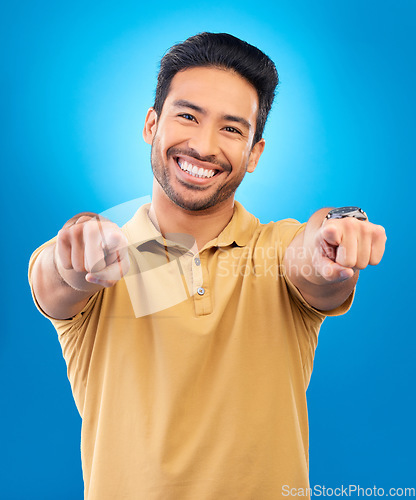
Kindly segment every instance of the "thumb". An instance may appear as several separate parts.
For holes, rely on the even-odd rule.
[[[330,282],[341,282],[351,278],[354,276],[354,269],[345,267],[335,262],[327,257],[323,257],[318,271],[324,279]]]

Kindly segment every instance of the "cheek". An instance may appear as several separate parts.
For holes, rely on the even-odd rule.
[[[166,153],[166,136],[161,134],[157,133],[154,138],[153,145],[152,143],[152,148],[159,157],[164,157]]]
[[[173,127],[167,127],[162,131],[158,132],[155,137],[157,146],[160,154],[165,157],[166,153],[169,148],[178,146],[187,139],[183,134],[179,134],[177,130]]]
[[[232,148],[230,148],[230,157],[232,156],[234,163],[239,164],[243,164],[245,165],[248,161],[250,153],[250,148],[248,144],[237,144]]]

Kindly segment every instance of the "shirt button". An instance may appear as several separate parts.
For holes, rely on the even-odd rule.
[[[198,266],[199,266],[201,262],[199,258],[197,256],[194,260],[195,264]]]
[[[204,296],[205,291],[206,290],[202,287],[200,287],[197,289],[197,293],[202,296],[203,294]]]

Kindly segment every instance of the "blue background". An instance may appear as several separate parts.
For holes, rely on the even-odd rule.
[[[158,64],[168,46],[200,31],[227,31],[260,47],[276,62],[282,82],[265,132],[266,150],[256,172],[246,177],[236,197],[265,222],[291,216],[303,221],[321,206],[361,205],[373,220],[387,227],[388,245],[383,263],[362,273],[353,309],[346,316],[326,321],[322,328],[308,397],[310,418],[310,483],[332,487],[351,484],[389,488],[416,486],[415,375],[415,330],[412,316],[414,289],[412,282],[415,236],[412,228],[414,188],[416,4],[412,1],[299,1],[216,3],[203,1],[190,5],[166,2],[46,2],[10,2],[1,12],[1,157],[3,182],[2,209],[3,315],[0,339],[1,421],[1,499],[81,499],[83,490],[79,447],[81,422],[73,401],[58,341],[51,325],[34,308],[27,283],[27,263],[32,250],[55,234],[66,220],[82,210],[100,212],[123,202],[151,194],[150,150],[140,137],[146,110],[152,103]]]

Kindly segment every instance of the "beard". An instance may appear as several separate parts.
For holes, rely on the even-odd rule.
[[[232,171],[231,165],[219,161],[214,157],[201,157],[195,150],[189,149],[181,149],[172,147],[167,150],[166,155],[167,160],[171,159],[176,162],[175,156],[185,155],[196,159],[200,161],[206,161],[220,166],[223,172],[216,175],[223,175],[228,174],[224,182],[216,187],[212,186],[201,186],[185,182],[175,177],[175,181],[184,186],[180,191],[174,188],[173,185],[171,172],[168,167],[164,162],[158,138],[156,133],[152,144],[151,155],[151,164],[154,177],[170,200],[178,206],[189,211],[204,211],[217,205],[233,196],[236,190],[241,183],[246,173],[247,166],[236,176],[229,178]]]

